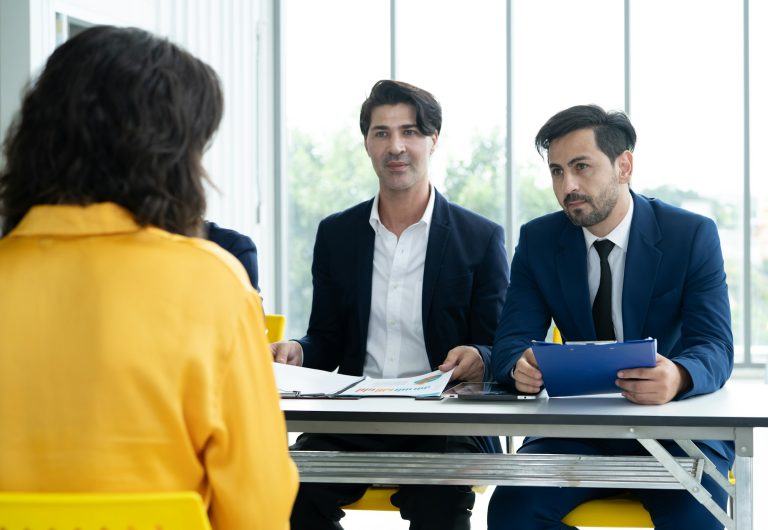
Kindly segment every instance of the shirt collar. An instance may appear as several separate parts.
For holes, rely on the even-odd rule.
[[[430,196],[424,212],[420,220],[415,224],[423,223],[429,231],[430,224],[433,212],[434,211],[435,195],[432,184],[430,186]],[[379,228],[383,226],[380,219],[378,206],[379,207],[380,194],[378,191],[374,198],[370,216],[369,217],[369,222],[373,229],[378,233]]]
[[[106,203],[95,203],[84,206],[74,205],[38,205],[31,208],[15,228],[9,233],[7,237],[44,236],[78,236],[99,235],[134,232],[141,229],[130,212],[117,204],[105,202]]]
[[[621,248],[626,253],[628,245],[629,235],[634,207],[634,202],[631,198],[628,210],[621,222],[608,234],[603,238],[599,238],[593,234],[587,228],[582,227],[586,245],[587,252],[596,240],[601,239],[607,239],[613,242],[616,246]]]

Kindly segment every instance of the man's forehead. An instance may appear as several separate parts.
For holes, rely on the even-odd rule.
[[[396,104],[391,104],[379,105],[372,110],[371,117],[371,126],[386,123],[391,125],[394,122],[403,122],[416,123],[416,110],[414,106],[404,103],[398,103]]]
[[[572,131],[552,141],[549,146],[547,153],[549,163],[565,164],[570,160],[576,157],[587,157],[594,154],[595,150],[599,150],[596,141],[593,129],[587,128]]]

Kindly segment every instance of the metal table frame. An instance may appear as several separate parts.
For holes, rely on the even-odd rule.
[[[647,487],[684,488],[710,509],[728,530],[752,530],[752,487],[753,429],[768,426],[768,385],[731,381],[719,392],[659,406],[637,406],[618,396],[543,399],[532,401],[493,403],[463,402],[448,398],[438,401],[397,398],[331,399],[327,400],[285,399],[281,401],[289,432],[377,434],[531,436],[637,439],[650,453],[647,472],[658,472],[660,466],[666,471],[663,479]],[[414,460],[408,472],[414,483],[448,483],[457,477],[465,484],[537,484],[535,480],[514,475],[533,469],[521,455],[478,455],[493,462],[484,468],[470,461],[474,476],[463,475],[455,469],[442,475],[433,473],[448,460],[440,461],[441,455],[431,455],[435,460],[420,463]],[[393,478],[385,470],[390,455],[370,454],[343,469],[332,466],[324,470],[318,468],[355,454],[316,453],[296,456],[303,481],[389,482],[370,480]],[[719,473],[691,441],[701,439],[734,440],[736,449],[735,487]],[[595,486],[598,481],[606,487],[645,487],[629,484],[620,477],[599,481],[585,480],[582,467],[569,474],[561,469],[538,484],[549,485],[560,476],[562,486]],[[709,473],[733,500],[733,517],[720,510],[700,483],[702,473]],[[674,458],[657,442],[661,439],[675,439],[690,458]],[[627,465],[627,457],[616,457],[616,465]],[[492,468],[503,468],[501,473],[491,472]],[[675,477],[670,486],[668,476]],[[413,460],[418,455],[405,455]],[[313,467],[316,476],[309,476]]]

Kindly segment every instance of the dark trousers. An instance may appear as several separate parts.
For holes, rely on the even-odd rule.
[[[469,486],[402,485],[390,500],[400,510],[401,518],[410,520],[410,530],[469,530],[471,511],[474,504],[474,494]],[[296,450],[319,451],[419,452],[460,453],[471,453],[482,452],[476,440],[469,437],[443,436],[302,434],[290,449]],[[360,499],[369,485],[356,484],[306,483],[302,482],[291,514],[291,530],[339,530],[343,528],[339,521],[345,514],[341,507]]]
[[[561,522],[562,518],[577,506],[589,500],[613,496],[627,491],[607,488],[549,487],[528,487],[500,486],[495,489],[488,508],[488,530],[561,530],[574,528]],[[657,530],[680,530],[684,529],[707,530],[723,530],[723,525],[686,490],[631,490],[632,495],[640,500],[649,513]],[[554,439],[540,438],[525,443],[517,453],[550,454],[609,455],[648,456],[646,450],[635,440]],[[714,500],[725,510],[728,495],[706,473],[701,483],[712,495]],[[699,445],[700,449],[716,466],[726,476],[732,462],[705,446]],[[662,445],[674,456],[686,456],[678,445],[670,441],[662,441]]]

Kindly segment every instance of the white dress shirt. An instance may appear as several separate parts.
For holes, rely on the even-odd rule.
[[[616,340],[620,342],[624,340],[622,313],[622,298],[625,262],[634,204],[630,199],[629,209],[620,223],[604,238],[599,238],[593,234],[586,228],[582,227],[584,235],[588,259],[587,264],[588,282],[591,302],[593,303],[600,283],[600,259],[592,243],[598,240],[607,239],[613,242],[614,246],[607,259],[611,270],[612,286],[611,298],[612,302],[612,317]]]
[[[379,378],[394,378],[427,373],[431,369],[424,340],[422,310],[422,291],[424,268],[430,225],[436,196],[430,186],[430,198],[421,219],[403,231],[399,238],[385,227],[379,216],[379,194],[375,196],[369,221],[375,232],[370,315],[368,329],[366,357],[363,370],[364,375]]]

